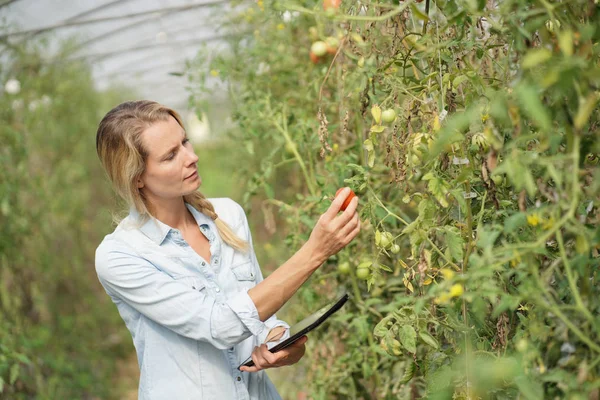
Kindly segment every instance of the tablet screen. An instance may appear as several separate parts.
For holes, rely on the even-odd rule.
[[[323,307],[316,312],[307,317],[294,325],[290,327],[290,337],[293,336],[314,323],[321,317],[333,306],[334,302],[333,302]]]

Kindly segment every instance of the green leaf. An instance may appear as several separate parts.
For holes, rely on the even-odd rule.
[[[448,191],[444,184],[443,180],[439,178],[434,178],[428,181],[428,187],[429,190],[435,197],[442,206],[446,208],[449,204],[446,199],[445,196]]]
[[[520,212],[515,214],[514,214],[505,220],[504,225],[504,229],[506,233],[511,233],[515,231],[519,228],[527,225],[526,214]]]
[[[547,163],[546,166],[548,173],[552,179],[553,179],[557,186],[562,186],[562,177],[551,163]]]
[[[399,334],[399,339],[404,348],[408,351],[412,353],[416,353],[416,331],[412,326],[408,325],[404,325],[400,327]]]
[[[521,65],[523,69],[530,69],[535,67],[547,61],[552,57],[552,53],[549,49],[543,48],[536,48],[529,51],[524,57]]]
[[[10,370],[9,385],[13,385],[16,381],[19,375],[19,364],[16,363],[11,366]]]
[[[577,114],[574,120],[574,125],[577,130],[581,129],[585,126],[599,99],[599,95],[596,93],[591,93],[586,99],[580,102],[580,106],[578,110]]]
[[[381,337],[385,336],[388,332],[389,331],[388,322],[392,322],[393,316],[387,316],[380,320],[377,324],[373,330],[373,334],[376,336]]]
[[[472,106],[464,112],[458,112],[451,115],[435,137],[428,155],[429,158],[436,157],[444,150],[445,146],[462,140],[464,137],[463,131],[470,127],[471,121],[479,118],[479,107]]]
[[[451,191],[450,192],[456,200],[459,205],[460,209],[463,214],[467,214],[467,203],[463,194],[463,190],[461,189],[455,189]]]
[[[478,230],[479,232],[477,244],[478,247],[484,249],[490,249],[493,247],[494,243],[502,231],[489,227],[483,226]]]
[[[532,380],[530,376],[520,375],[515,378],[514,381],[519,390],[526,400],[539,400],[543,399],[544,393],[543,388],[540,383]]]
[[[385,129],[385,127],[380,125],[373,125],[370,130],[370,132],[376,133],[380,133],[384,131]]]
[[[569,57],[573,55],[573,32],[569,29],[565,29],[558,34],[558,38],[559,46],[565,56]]]
[[[469,80],[468,76],[464,75],[459,75],[453,80],[452,84],[454,88],[456,88],[461,84],[464,82]]]
[[[263,188],[264,186],[265,192],[265,193],[269,199],[274,199],[275,197],[273,189],[270,184],[264,183]]]
[[[419,333],[419,337],[427,344],[435,349],[439,349],[439,344],[436,339],[427,332],[425,331],[421,331],[420,329]]]
[[[547,132],[551,130],[551,119],[546,109],[540,99],[537,88],[531,85],[523,83],[514,88],[519,102],[524,113],[532,120],[543,130]]]
[[[415,4],[411,4],[410,7],[413,14],[416,18],[421,20],[424,21],[429,21],[429,17],[420,10],[419,9]]]
[[[445,231],[446,231],[445,237],[448,249],[449,249],[451,256],[455,261],[462,261],[463,255],[463,249],[464,241],[459,232],[458,228],[454,227],[446,227]]]

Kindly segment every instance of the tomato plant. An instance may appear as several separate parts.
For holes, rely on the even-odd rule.
[[[233,135],[248,148],[246,206],[259,202],[265,216],[277,211],[287,247],[292,252],[306,240],[316,219],[327,207],[326,194],[345,184],[361,196],[362,231],[359,237],[315,273],[315,279],[298,291],[299,312],[341,288],[353,294],[352,303],[333,321],[323,339],[310,342],[303,373],[312,398],[458,398],[558,398],[599,396],[600,374],[600,293],[599,168],[600,30],[598,6],[587,1],[558,2],[505,0],[498,2],[471,1],[377,2],[344,3],[333,15],[314,2],[272,3],[271,11],[264,13],[248,46],[232,45],[233,55],[224,54],[190,68],[194,99],[210,93],[204,77],[212,67],[227,72],[223,79],[236,91]],[[314,40],[328,37],[341,38],[337,52],[320,66],[303,68],[306,52],[269,52],[278,42],[308,50]],[[290,141],[298,144],[298,156],[290,163],[264,145]],[[349,276],[337,270],[337,262],[348,262],[357,269]],[[267,76],[254,73],[261,62],[278,72]],[[278,31],[284,12],[298,12]],[[314,26],[314,39],[302,34]]]

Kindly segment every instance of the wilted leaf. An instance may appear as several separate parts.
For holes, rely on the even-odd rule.
[[[448,248],[452,257],[456,261],[462,261],[463,255],[463,249],[464,241],[460,235],[458,229],[454,227],[447,227],[445,231],[446,231],[445,237]]]
[[[420,330],[419,332],[419,336],[425,343],[434,348],[437,349],[439,348],[439,344],[437,340],[427,332],[425,331]]]
[[[404,348],[408,351],[412,353],[416,353],[416,331],[412,326],[408,325],[404,325],[400,327],[399,334],[399,339]]]
[[[374,105],[371,109],[371,113],[377,125],[379,125],[381,122],[381,116],[382,112],[380,107],[378,105]]]

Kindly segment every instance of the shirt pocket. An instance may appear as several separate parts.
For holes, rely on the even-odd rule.
[[[254,266],[251,260],[248,259],[235,265],[231,266],[231,270],[238,281],[250,281],[254,282],[256,277]]]
[[[188,286],[193,290],[202,291],[206,288],[206,284],[199,279],[198,277],[194,276],[179,276],[174,279],[179,282],[183,283]]]

